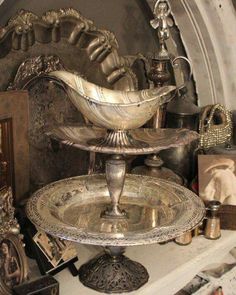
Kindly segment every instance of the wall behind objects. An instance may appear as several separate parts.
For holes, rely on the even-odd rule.
[[[235,110],[236,106],[235,92],[236,90],[236,82],[235,78],[236,74],[236,37],[235,33],[236,21],[236,0],[169,0],[171,7],[173,17],[176,25],[180,31],[181,39],[188,57],[192,65],[193,71],[193,78],[195,82],[199,106],[218,103],[224,104],[228,109]],[[146,0],[152,8],[156,0]]]
[[[0,8],[0,26],[4,26],[11,16],[15,15],[18,10],[23,9],[31,11],[38,15],[42,15],[45,11],[71,7],[81,12],[83,16],[94,21],[95,26],[98,28],[105,29],[113,32],[117,38],[120,50],[118,51],[123,55],[131,55],[139,52],[145,54],[153,52],[157,49],[157,39],[153,38],[155,33],[151,28],[142,8],[143,0],[81,0],[31,0],[0,0],[0,4],[3,2]]]

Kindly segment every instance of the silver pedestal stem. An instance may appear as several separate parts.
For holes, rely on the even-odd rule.
[[[124,211],[123,213],[119,207],[119,201],[123,190],[126,171],[126,165],[125,161],[122,156],[123,155],[113,155],[110,159],[106,161],[106,179],[111,200],[111,208],[110,208],[104,213],[102,217],[120,218],[125,216],[125,212]]]

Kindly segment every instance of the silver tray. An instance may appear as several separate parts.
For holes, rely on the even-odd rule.
[[[193,228],[200,223],[205,214],[205,207],[199,197],[189,190],[172,182],[167,181],[145,176],[133,175],[127,175],[122,196],[120,200],[120,207],[127,212],[127,218],[117,219],[101,218],[101,212],[105,210],[110,204],[110,199],[105,178],[105,175],[88,175],[65,179],[48,185],[36,192],[28,202],[27,207],[27,215],[34,224],[50,234],[69,240],[81,243],[104,246],[124,246],[141,245],[162,242],[172,239]]]
[[[197,132],[191,131],[187,129],[159,129],[140,128],[129,131],[129,136],[135,141],[144,143],[144,145],[139,147],[131,146],[113,146],[93,144],[97,140],[101,138],[105,138],[107,132],[105,129],[94,127],[68,126],[62,126],[49,131],[48,135],[55,139],[60,141],[64,144],[73,146],[78,148],[84,150],[102,153],[115,154],[122,154],[141,155],[145,154],[156,153],[162,150],[173,147],[177,147],[191,143],[193,140],[197,140],[199,136]]]

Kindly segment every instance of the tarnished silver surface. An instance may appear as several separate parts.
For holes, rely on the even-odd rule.
[[[123,190],[126,172],[126,163],[122,155],[113,155],[111,159],[106,160],[106,172],[105,170],[107,184],[110,195],[111,201],[111,207],[104,212],[101,216],[107,218],[124,218],[125,216],[125,212],[120,210],[119,205],[119,201]]]
[[[173,22],[171,18],[170,19],[171,9],[170,4],[168,0],[157,0],[154,6],[153,13],[155,18],[149,22],[154,29],[157,29],[158,37],[160,44],[159,57],[161,58],[165,58],[169,56],[169,54],[166,48],[166,42],[170,35],[170,27],[173,26]]]
[[[105,175],[87,175],[61,180],[48,185],[36,192],[28,202],[26,210],[28,216],[33,223],[47,232],[53,235],[66,239],[81,243],[104,246],[127,246],[148,244],[170,240],[193,228],[200,223],[204,216],[205,212],[205,208],[203,203],[198,196],[189,190],[174,183],[159,179],[145,176],[131,175],[126,176],[125,183],[122,196],[120,200],[120,207],[127,212],[127,218],[123,219],[101,218],[101,211],[104,211],[110,203],[110,199],[105,177]]]
[[[149,156],[145,159],[144,164],[146,165],[141,166],[137,166],[133,168],[131,172],[132,174],[143,175],[160,178],[165,180],[172,181],[178,184],[182,185],[186,184],[183,178],[171,170],[167,168],[162,166],[164,162],[162,160],[158,155],[154,154]]]
[[[100,128],[92,127],[70,126],[63,126],[56,128],[47,133],[52,137],[60,141],[64,144],[74,146],[80,149],[102,153],[117,154],[128,154],[135,155],[155,153],[168,148],[175,147],[183,146],[188,144],[194,140],[198,139],[198,133],[184,129],[157,129],[141,128],[129,131],[130,136],[135,140],[141,142],[146,143],[142,146],[138,147],[133,146],[127,147],[117,145],[117,146],[111,144],[110,146],[100,146],[95,144],[91,144],[92,140],[98,139],[106,137],[106,130]]]
[[[41,16],[36,15],[30,11],[20,10],[10,19],[7,25],[0,32],[0,58],[5,58],[1,62],[8,68],[8,72],[0,76],[0,88],[5,89],[6,81],[10,82],[15,74],[19,64],[30,56],[33,57],[51,52],[58,55],[68,69],[79,71],[83,74],[91,81],[100,85],[117,89],[128,90],[133,90],[138,88],[139,82],[136,76],[136,70],[132,69],[132,65],[138,57],[120,56],[118,52],[118,43],[113,33],[96,28],[92,21],[86,18],[73,8],[62,8],[55,11],[50,10],[46,12]],[[24,80],[29,73],[24,72],[20,79]],[[17,84],[13,83],[13,86],[19,87],[19,83]],[[33,52],[30,51],[33,46]],[[53,70],[59,70],[58,68]]]
[[[111,293],[119,293],[130,292],[136,290],[142,286],[148,281],[149,277],[148,273],[144,266],[137,262],[130,259],[123,255],[124,251],[124,247],[105,247],[105,254],[101,255],[98,258],[97,256],[81,266],[79,270],[79,278],[82,283],[86,286],[100,292]]]
[[[99,86],[84,79],[80,76],[66,71],[56,71],[49,74],[61,81],[66,85],[66,89],[69,96],[74,105],[96,126],[112,130],[126,130],[138,128],[144,125],[154,114],[158,106],[168,102],[172,98],[170,93],[177,88],[174,86],[166,86],[159,88],[149,89],[137,91],[127,91],[113,90]]]

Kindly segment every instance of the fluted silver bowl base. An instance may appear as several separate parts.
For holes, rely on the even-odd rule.
[[[111,293],[117,293],[130,292],[138,289],[142,286],[148,281],[149,277],[148,273],[144,266],[137,262],[131,260],[123,255],[124,250],[118,247],[117,253],[113,256],[112,250],[110,254],[106,253],[92,259],[80,267],[79,272],[79,276],[80,280],[85,286],[100,292]]]
[[[88,141],[88,145],[91,145],[96,147],[97,148],[105,147],[116,148],[145,148],[149,147],[148,143],[147,143],[143,141],[134,139],[130,133],[129,131],[125,131],[117,130],[119,131],[112,130],[108,130],[105,136],[100,138],[92,139]]]
[[[64,144],[84,150],[100,153],[113,154],[140,155],[156,153],[166,149],[179,147],[190,144],[193,141],[197,140],[199,136],[197,132],[192,131],[185,129],[156,129],[142,128],[126,131],[115,131],[115,135],[112,131],[108,131],[104,129],[95,127],[75,126],[61,126],[54,129],[47,133],[52,138],[59,141]],[[118,137],[123,137],[122,140]]]

